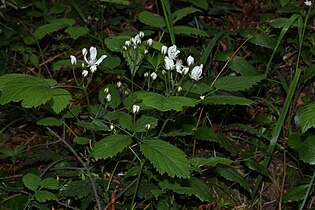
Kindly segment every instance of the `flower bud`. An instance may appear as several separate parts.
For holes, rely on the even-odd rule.
[[[113,132],[114,128],[115,128],[113,124],[111,124],[109,128],[111,132],[112,130]]]
[[[147,42],[148,46],[152,46],[153,42],[153,40],[151,38],[147,40]]]
[[[84,77],[87,77],[89,72],[87,70],[83,70],[82,73],[83,78]]]
[[[150,130],[151,126],[150,124],[146,124],[145,126],[145,130]]]
[[[201,95],[200,98],[200,100],[204,100],[205,96]]]
[[[139,37],[142,38],[144,37],[144,32],[140,31],[139,33]]]
[[[125,41],[125,46],[129,47],[131,44],[131,42],[129,41]]]
[[[104,90],[104,93],[108,93],[109,92],[109,88],[107,86]]]
[[[111,94],[107,94],[106,97],[106,101],[109,102],[110,102],[112,98]]]
[[[150,74],[152,75],[150,75],[153,81],[154,80],[157,78],[157,74],[154,72],[152,73]]]
[[[116,85],[117,85],[117,88],[119,88],[123,85],[122,84],[119,80]]]
[[[162,54],[166,54],[168,49],[166,46],[162,46],[161,51]]]
[[[187,62],[188,66],[190,66],[194,64],[194,59],[190,54],[188,58],[187,57]]]
[[[140,107],[139,105],[133,105],[132,110],[133,113],[135,114],[139,113]]]
[[[83,48],[82,51],[82,53],[84,56],[87,55],[88,52],[86,48]]]
[[[149,77],[149,72],[145,72],[144,75],[144,77]]]
[[[76,65],[76,57],[72,55],[70,55],[71,64],[74,65]]]
[[[180,85],[177,89],[178,93],[179,92],[183,89],[182,88]]]

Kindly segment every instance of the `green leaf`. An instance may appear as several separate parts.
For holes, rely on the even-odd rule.
[[[182,26],[176,26],[172,27],[174,28],[174,33],[180,35],[184,35],[191,36],[195,35],[196,36],[202,36],[206,37],[209,35],[206,32],[199,29],[187,26],[180,25]]]
[[[148,124],[150,124],[151,128],[149,129],[152,129],[156,127],[158,122],[158,119],[154,117],[150,116],[142,115],[135,123],[133,127],[133,131],[136,132],[144,132],[146,131],[145,126]]]
[[[119,123],[120,126],[124,129],[132,130],[133,122],[133,117],[127,113],[121,112],[117,112],[118,119]]]
[[[70,26],[74,24],[75,23],[74,19],[62,18],[61,19],[57,19],[48,24],[43,25],[39,27],[34,31],[34,35],[37,40],[40,40],[47,35],[51,33],[55,32],[64,28],[67,26]]]
[[[220,175],[230,181],[234,181],[241,185],[242,187],[250,193],[251,191],[250,186],[248,182],[243,176],[238,173],[233,169],[231,167],[223,166],[217,166],[216,170]]]
[[[235,146],[228,141],[228,140],[225,136],[217,134],[209,127],[205,126],[206,127],[199,127],[195,132],[194,139],[207,141],[219,143],[218,144],[221,146],[226,150],[232,153],[236,153],[237,150]]]
[[[213,198],[209,190],[209,188],[202,180],[195,177],[191,177],[188,181],[189,182],[189,186],[192,190],[193,191],[195,196],[200,199],[200,201],[204,202],[208,202],[212,200],[213,200]]]
[[[99,99],[102,103],[106,104],[107,103],[114,109],[118,107],[121,102],[120,94],[119,93],[116,87],[116,85],[112,84],[110,84],[101,89],[99,93]],[[111,101],[109,102],[106,101],[106,98],[107,94],[111,94]],[[108,88],[108,92],[105,93],[103,90],[106,88]]]
[[[196,157],[191,159],[190,160],[191,164],[196,167],[200,168],[201,167],[213,167],[219,164],[224,165],[229,165],[235,161],[225,158],[221,157],[214,157],[206,158],[200,157]]]
[[[261,34],[256,34],[248,41],[254,44],[259,46],[264,47],[271,49],[273,49],[276,45],[276,41],[272,38],[268,37],[267,35]]]
[[[211,95],[213,96],[209,96],[205,97],[203,101],[201,102],[204,104],[224,105],[249,105],[254,103],[256,102],[249,99],[242,97],[230,95]]]
[[[291,24],[291,19],[289,18],[278,18],[274,19],[269,22],[270,26],[271,26],[275,28],[289,28],[289,27],[292,23]]]
[[[127,6],[130,5],[130,1],[128,0],[101,0],[101,2],[105,2],[110,3],[118,4]]]
[[[243,91],[248,89],[255,85],[256,85],[266,77],[263,75],[259,75],[261,76],[227,76],[219,78],[214,84],[217,89],[228,91]]]
[[[91,189],[90,185],[87,178],[87,180],[81,181],[76,181],[70,182],[70,183],[61,194],[64,197],[75,197],[79,199],[81,199],[90,195],[93,193]]]
[[[49,101],[52,101],[52,108],[57,114],[61,111],[68,105],[71,98],[70,93],[66,90],[58,88],[54,88],[57,82],[51,79],[45,79],[29,75],[22,74],[20,75],[16,74],[0,76],[0,89],[1,93],[0,100],[0,104],[5,104],[11,102],[17,102],[22,101],[22,106],[26,108],[37,107],[46,103]]]
[[[311,103],[305,107],[304,111],[301,116],[301,128],[303,133],[307,131],[309,129],[313,127],[315,127],[315,103]]]
[[[252,170],[253,170],[261,174],[261,175],[268,176],[270,175],[270,171],[269,173],[268,169],[265,169],[262,164],[261,164],[255,160],[253,159],[248,159],[246,160],[245,161],[245,165]]]
[[[80,121],[77,122],[77,126],[78,125],[88,130],[100,131],[104,131],[109,130],[109,127],[100,120],[98,119],[94,119],[90,122]]]
[[[83,36],[89,33],[89,28],[85,27],[78,26],[74,27],[68,27],[65,31],[71,38],[75,40],[81,36]]]
[[[92,140],[90,138],[82,137],[77,137],[79,136],[76,137],[72,140],[78,144],[83,145],[89,144],[88,143]]]
[[[128,36],[113,36],[105,38],[105,43],[108,49],[109,49],[113,52],[118,52],[122,51],[122,46],[123,48],[124,44],[125,41],[130,39],[130,37]]]
[[[230,68],[240,74],[244,76],[254,76],[259,75],[259,73],[255,67],[250,63],[242,57],[236,56],[229,61],[228,66]]]
[[[308,188],[310,186],[307,184],[305,185],[301,185],[293,188],[288,191],[283,197],[283,203],[291,202],[295,201],[299,201],[303,199],[304,199],[305,196]]]
[[[144,156],[151,162],[158,172],[162,175],[166,172],[170,177],[189,178],[190,174],[189,167],[189,162],[186,158],[184,152],[175,146],[167,142],[160,140],[146,140],[140,147],[141,150]]]
[[[45,117],[47,118],[43,118],[37,121],[37,124],[43,126],[61,126],[63,123],[64,122],[60,119],[53,117]]]
[[[60,186],[58,180],[55,179],[51,177],[43,179],[40,183],[41,188],[49,189],[51,190],[55,190],[59,189]]]
[[[179,20],[180,20],[184,17],[188,15],[196,12],[200,12],[200,10],[193,7],[186,7],[184,8],[178,9],[178,10],[172,13],[172,17],[173,23],[174,24]]]
[[[209,6],[208,3],[208,1],[206,0],[197,0],[199,1],[193,0],[184,0],[191,3],[200,8],[207,10]]]
[[[300,158],[303,162],[308,163],[312,165],[315,165],[315,136],[310,136],[304,141],[297,137],[291,136],[291,137],[288,142],[288,145],[299,153]]]
[[[149,26],[160,28],[166,27],[165,26],[165,21],[163,17],[157,14],[148,11],[144,11],[140,13],[138,18],[140,22],[141,22]]]
[[[172,96],[166,97],[162,95],[156,93],[150,92],[142,92],[137,95],[137,98],[143,100],[143,104],[149,107],[155,108],[161,111],[167,111],[171,110],[182,111],[184,106],[193,107],[195,106],[195,101],[197,101],[190,98],[182,96]]]
[[[110,158],[114,156],[120,152],[129,145],[131,144],[132,140],[133,139],[129,136],[125,135],[113,135],[106,137],[97,142],[94,146],[91,153],[94,158],[99,159],[104,158],[102,159]]]
[[[58,200],[57,196],[54,194],[50,192],[46,191],[37,191],[34,195],[35,199],[40,202],[45,202],[49,200]]]
[[[37,190],[41,182],[41,178],[38,176],[32,173],[27,173],[29,174],[24,175],[22,179],[23,184],[29,189],[35,191]]]

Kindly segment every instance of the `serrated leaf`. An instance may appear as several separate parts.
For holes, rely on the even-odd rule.
[[[29,189],[35,191],[37,190],[40,184],[41,180],[42,179],[38,176],[32,173],[27,173],[29,174],[24,175],[22,179],[23,184]]]
[[[182,26],[174,26],[173,29],[174,27],[174,32],[175,34],[191,36],[193,35],[198,36],[202,36],[206,37],[209,35],[206,32],[199,29],[187,26],[186,26],[180,25]]]
[[[315,127],[315,103],[312,103],[308,105],[304,108],[304,111],[301,116],[301,128],[303,133],[307,131],[309,129],[313,127]]]
[[[81,199],[88,196],[92,194],[92,191],[90,186],[88,182],[88,180],[84,180],[86,181],[74,181],[72,182],[66,187],[64,191],[62,191],[61,195],[65,197],[75,197],[79,199]]]
[[[242,97],[230,95],[214,95],[212,96],[208,96],[204,98],[204,100],[200,101],[204,104],[208,104],[221,105],[249,105],[254,103],[256,102],[249,99]]]
[[[291,137],[288,142],[288,145],[299,153],[300,159],[301,160],[306,163],[313,165],[315,165],[315,136],[310,136],[304,141],[303,141],[299,138],[295,138]]]
[[[123,129],[125,129],[132,130],[133,122],[133,117],[127,113],[122,112],[118,112],[116,113],[118,118],[119,124]]]
[[[102,139],[96,143],[95,144],[91,152],[92,156],[96,158],[97,159],[103,159],[110,158],[114,156],[120,152],[129,145],[131,144],[132,140],[133,139],[129,136],[125,135],[112,135]]]
[[[302,185],[295,187],[291,189],[285,194],[284,194],[282,202],[284,203],[296,201],[299,201],[303,199],[304,199],[305,196],[308,188],[309,186],[307,183],[306,185]]]
[[[142,11],[139,15],[138,20],[143,23],[149,26],[160,28],[166,27],[165,26],[165,21],[163,17],[157,14],[147,11]]]
[[[48,24],[43,25],[39,27],[34,31],[34,35],[37,40],[40,40],[47,35],[51,33],[55,32],[64,28],[64,27],[73,25],[75,23],[74,19],[64,18],[60,18],[62,19],[57,19]]]
[[[228,91],[243,91],[248,89],[255,85],[256,85],[266,77],[263,75],[259,75],[261,76],[228,76],[222,77],[217,80],[214,85],[217,89]]]
[[[45,117],[47,118],[43,118],[37,121],[37,125],[46,126],[61,126],[63,123],[64,122],[60,119],[53,117]]]
[[[17,102],[22,101],[22,107],[28,108],[37,107],[46,103],[51,100],[52,102],[52,108],[57,114],[61,111],[68,105],[71,98],[70,93],[66,90],[58,88],[54,88],[57,82],[51,79],[45,79],[38,77],[29,75],[21,74],[8,74],[0,77],[0,89],[1,93],[0,100],[0,104],[5,104],[11,102]]]
[[[178,10],[172,13],[172,17],[173,23],[174,24],[179,20],[180,20],[184,17],[190,14],[197,12],[201,11],[200,10],[196,8],[192,7],[187,7],[179,9]]]
[[[160,140],[148,140],[141,144],[140,149],[145,157],[149,160],[159,173],[162,175],[166,173],[171,177],[188,178],[190,175],[189,166],[189,162],[186,158],[186,156],[184,152],[175,146],[167,142]]]
[[[83,145],[89,144],[88,143],[92,140],[90,138],[82,137],[77,137],[79,136],[76,137],[72,140],[78,144]]]
[[[234,181],[241,185],[242,187],[250,193],[251,191],[250,186],[248,182],[243,176],[236,172],[233,168],[224,166],[217,166],[216,170],[220,175],[230,181]]]
[[[41,179],[40,186],[42,188],[48,189],[52,190],[56,190],[59,189],[60,185],[59,187],[59,182],[55,179],[51,177],[47,178],[46,178],[42,180]]]
[[[34,195],[35,199],[40,202],[45,202],[49,200],[58,200],[57,196],[56,195],[52,193],[47,191],[44,191],[40,190],[42,191],[37,191]]]
[[[276,41],[272,38],[268,37],[267,35],[261,34],[256,34],[248,41],[254,44],[259,46],[264,47],[271,49],[273,49],[276,45]]]
[[[192,190],[193,191],[195,196],[200,199],[200,201],[204,202],[208,202],[212,200],[213,200],[213,198],[209,190],[209,188],[202,180],[195,177],[191,177],[188,181],[188,185]]]
[[[150,116],[142,115],[135,123],[133,126],[133,131],[136,132],[144,132],[146,131],[145,126],[148,124],[150,124],[151,128],[149,129],[152,129],[156,127],[158,122],[158,119],[154,117]]]
[[[150,92],[142,92],[137,95],[137,98],[143,100],[143,104],[149,107],[155,108],[161,111],[167,111],[171,110],[182,111],[184,106],[192,107],[196,106],[195,105],[195,101],[197,101],[190,98],[182,96],[172,96],[166,97],[162,95],[156,93]]]
[[[229,61],[228,66],[230,68],[243,76],[255,76],[259,75],[259,73],[255,67],[249,62],[242,57],[236,56]]]
[[[101,131],[109,130],[109,128],[105,123],[98,119],[94,119],[90,122],[80,121],[77,122],[77,126],[78,125],[88,130]]]
[[[71,38],[75,40],[81,36],[83,36],[89,33],[89,28],[85,27],[78,26],[74,27],[68,27],[65,31]]]

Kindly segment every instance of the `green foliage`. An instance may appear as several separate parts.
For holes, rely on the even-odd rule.
[[[243,91],[249,89],[253,86],[256,85],[266,77],[263,75],[259,76],[227,76],[219,78],[215,83],[215,87],[220,90],[231,91]]]
[[[315,111],[315,103],[311,103],[305,107],[304,111],[301,116],[301,128],[303,133],[307,131],[309,129],[313,127],[315,127],[315,117],[314,119]]]
[[[300,159],[306,163],[308,163],[314,165],[315,163],[315,146],[314,148],[315,142],[315,136],[310,136],[304,141],[303,141],[299,138],[295,136],[292,136],[287,144],[299,153]]]
[[[150,161],[159,173],[162,174],[167,173],[171,177],[190,178],[189,163],[184,152],[175,146],[167,142],[161,140],[157,140],[151,139],[153,140],[148,140],[143,143],[140,148],[145,157],[150,160]]]
[[[0,102],[2,105],[11,102],[17,102],[22,101],[22,106],[26,108],[37,107],[51,101],[51,106],[54,112],[59,113],[68,106],[71,96],[67,90],[63,89],[58,89],[56,86],[57,81],[50,79],[44,79],[37,77],[28,75],[14,74],[7,74],[0,77],[0,90],[1,94],[0,98]]]

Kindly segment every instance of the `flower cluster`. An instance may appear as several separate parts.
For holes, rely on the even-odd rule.
[[[98,60],[97,57],[97,50],[95,47],[91,46],[89,50],[89,57],[87,57],[88,53],[88,50],[85,48],[82,49],[82,53],[84,58],[85,64],[83,61],[82,65],[83,69],[85,66],[89,68],[90,72],[93,74],[97,70],[97,66],[100,65],[107,56],[108,55],[102,55]],[[70,56],[70,60],[72,65],[76,65],[77,60],[75,56],[71,55]],[[89,73],[89,71],[85,69],[82,72],[82,76],[85,77],[87,77]]]
[[[307,0],[303,3],[307,6],[312,6],[312,1],[309,1]]]
[[[164,61],[164,66],[166,70],[170,71],[176,69],[176,72],[182,75],[186,75],[187,74],[194,63],[194,59],[191,55],[186,59],[187,65],[188,66],[183,65],[183,61],[181,59],[177,59],[178,55],[181,52],[178,50],[176,45],[174,45],[168,48],[166,46],[162,46],[161,51],[165,56]],[[189,75],[191,79],[195,80],[196,81],[200,80],[202,78],[203,66],[202,64],[198,66],[194,66]]]
[[[144,37],[144,33],[141,31],[129,40],[125,41],[125,45],[123,47],[124,50],[127,50],[129,46],[130,47],[133,47],[135,49],[139,47],[141,45],[142,41],[141,39]],[[152,39],[148,39],[146,42],[148,46],[151,46],[153,44],[153,40]]]

